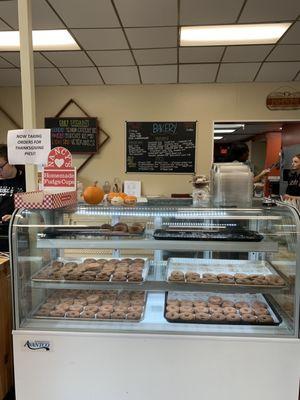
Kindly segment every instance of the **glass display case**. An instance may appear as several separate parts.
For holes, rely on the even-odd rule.
[[[15,324],[17,330],[44,331],[131,332],[154,334],[210,335],[298,338],[299,334],[299,233],[299,215],[296,209],[279,202],[276,206],[264,207],[259,204],[247,209],[227,208],[198,208],[186,206],[168,206],[160,207],[143,205],[134,207],[94,206],[80,205],[75,209],[49,210],[31,210],[21,209],[15,212],[10,231],[13,279]]]

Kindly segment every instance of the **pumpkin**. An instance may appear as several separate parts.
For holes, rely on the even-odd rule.
[[[101,187],[97,186],[97,181],[96,183],[95,181],[94,186],[90,186],[85,189],[83,193],[83,197],[85,201],[89,204],[95,205],[100,203],[103,199],[104,197],[104,193]]]
[[[124,198],[124,203],[128,205],[135,205],[137,202],[137,198],[136,196],[128,195]]]
[[[115,192],[110,192],[109,194],[108,192],[107,199],[110,203],[112,199],[114,197],[120,196],[119,195],[119,193]]]

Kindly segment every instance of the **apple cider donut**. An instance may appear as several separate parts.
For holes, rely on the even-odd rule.
[[[193,321],[195,318],[194,314],[190,312],[184,312],[179,314],[179,319],[185,321]]]
[[[94,319],[95,317],[95,313],[91,311],[83,311],[80,315],[81,319],[82,318]]]
[[[168,279],[170,281],[180,281],[184,282],[185,279],[184,274],[182,271],[174,271],[176,270],[172,271]]]
[[[212,296],[208,298],[208,302],[213,305],[221,305],[223,301],[223,299],[219,296]]]
[[[215,312],[217,313],[212,313],[211,316],[211,320],[216,321],[223,321],[227,318],[226,317],[223,313]]]
[[[226,315],[230,314],[234,314],[238,311],[233,307],[224,307],[223,309],[223,313]]]
[[[127,315],[127,319],[130,320],[140,320],[141,318],[141,312],[135,311],[131,311],[133,312],[129,312]]]
[[[249,303],[241,301],[242,302],[239,302],[235,303],[235,308],[239,309],[242,308],[246,307],[250,307],[249,304]]]
[[[96,314],[96,318],[99,319],[110,319],[111,313],[107,311],[100,311]]]
[[[222,302],[222,306],[223,308],[228,307],[234,307],[234,302],[232,301],[226,300]]]
[[[187,282],[201,282],[201,279],[200,274],[199,274],[195,272],[188,272],[186,273],[185,274],[185,278]]]
[[[257,317],[257,322],[261,324],[265,324],[274,323],[273,318],[269,315],[261,315]]]
[[[205,312],[196,312],[195,315],[195,320],[200,321],[207,321],[211,319],[211,315],[209,313]]]
[[[251,323],[255,323],[257,318],[257,317],[251,314],[242,314],[241,317],[242,321]]]
[[[229,322],[239,322],[241,320],[241,316],[239,314],[235,313],[230,313],[232,314],[227,314],[226,316],[226,320]]]
[[[68,311],[65,316],[67,317],[65,318],[79,318],[80,316],[80,312],[78,311]]]
[[[247,307],[243,307],[239,309],[240,314],[249,314],[253,315],[254,313],[252,309],[253,308]]]

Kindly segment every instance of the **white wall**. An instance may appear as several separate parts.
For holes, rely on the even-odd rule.
[[[46,116],[50,117],[55,115],[58,111],[70,98],[74,98],[92,117],[97,116],[103,129],[110,134],[111,139],[94,159],[83,170],[79,178],[85,185],[97,179],[100,183],[118,177],[122,180],[127,179],[141,179],[144,194],[151,195],[190,192],[192,187],[188,182],[190,177],[186,175],[125,174],[125,159],[124,155],[125,133],[125,121],[186,120],[197,120],[197,142],[196,163],[197,173],[208,174],[212,160],[213,142],[213,121],[282,120],[294,119],[299,120],[299,111],[270,111],[265,107],[266,95],[285,84],[222,84],[176,85],[136,85],[58,87],[38,87],[36,99],[38,127],[43,127],[43,120]],[[0,88],[0,105],[16,120],[21,124],[21,105],[20,90],[16,88]],[[5,132],[7,122],[0,114],[0,131]],[[300,83],[293,83],[294,90],[300,90]],[[81,157],[76,163],[85,159]],[[78,111],[77,116],[82,116]]]

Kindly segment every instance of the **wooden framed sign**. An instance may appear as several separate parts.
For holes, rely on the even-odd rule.
[[[81,117],[65,117],[53,118],[47,117],[45,120],[45,127],[51,129],[51,147],[65,147],[72,153],[96,153],[98,150],[98,122],[97,118]]]
[[[196,121],[188,122],[160,122],[126,122],[126,172],[147,173],[195,173],[195,168],[196,127]]]

